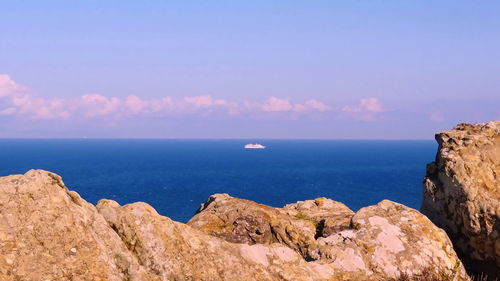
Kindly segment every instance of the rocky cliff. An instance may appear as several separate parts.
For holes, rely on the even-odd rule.
[[[444,228],[453,242],[457,251],[469,270],[473,272],[486,272],[490,276],[500,276],[500,132],[500,121],[483,124],[470,125],[462,123],[451,130],[435,134],[439,147],[435,162],[430,163],[427,167],[427,172],[424,182],[424,196],[421,211],[431,219],[438,226]]]
[[[343,204],[323,198],[295,203],[281,208],[273,208],[226,195],[212,195],[188,225],[176,222],[158,214],[153,208],[145,203],[137,203],[121,206],[114,201],[102,200],[95,206],[88,203],[74,192],[67,189],[59,176],[46,171],[32,170],[24,174],[0,178],[0,280],[212,280],[391,280],[402,271],[412,275],[427,270],[449,280],[466,280],[467,276],[446,234],[417,211],[394,202],[384,201],[354,213]]]

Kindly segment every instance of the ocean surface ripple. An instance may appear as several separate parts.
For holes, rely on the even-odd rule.
[[[400,141],[370,140],[258,140],[268,148],[255,150],[242,148],[246,144],[256,140],[98,140],[88,139],[52,140],[46,139],[1,139],[0,144],[0,176],[23,173],[30,169],[44,169],[61,175],[66,185],[77,192],[86,200],[94,204],[101,198],[113,199],[123,204],[139,201],[147,202],[161,214],[182,222],[187,221],[207,197],[214,193],[224,193],[277,207],[300,200],[327,197],[344,203],[354,210],[388,199],[416,208],[420,206],[422,194],[422,182],[426,163],[433,161],[437,147],[436,143],[430,140]]]

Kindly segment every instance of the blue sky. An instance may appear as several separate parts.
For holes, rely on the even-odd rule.
[[[500,117],[500,1],[152,1],[50,1],[3,1],[0,5],[0,137],[255,138],[322,138],[431,139],[436,131],[447,129],[460,122],[486,122]]]

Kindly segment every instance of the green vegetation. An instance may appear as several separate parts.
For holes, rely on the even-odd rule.
[[[300,213],[297,213],[294,217],[298,219],[304,220],[308,220],[313,222],[317,222],[315,220],[308,216],[299,212]]]

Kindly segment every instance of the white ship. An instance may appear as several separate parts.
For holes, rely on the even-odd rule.
[[[257,143],[254,144],[247,144],[243,147],[246,149],[264,149],[267,147]]]

